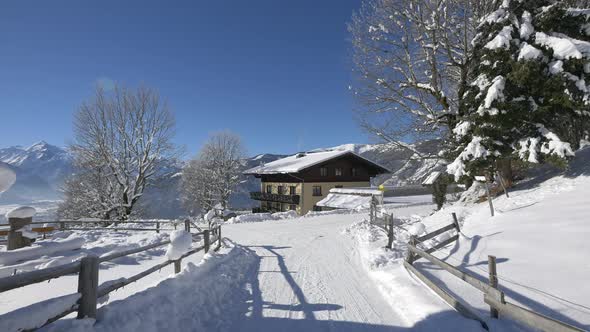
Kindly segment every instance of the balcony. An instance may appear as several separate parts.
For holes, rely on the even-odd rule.
[[[291,204],[299,204],[300,199],[300,195],[290,195],[278,194],[259,192],[250,192],[251,199],[262,201],[267,201],[284,203]]]

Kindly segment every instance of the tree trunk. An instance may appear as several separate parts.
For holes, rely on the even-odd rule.
[[[506,188],[508,188],[512,187],[513,183],[513,176],[511,159],[509,158],[505,158],[507,159],[501,159],[497,161],[497,168],[499,175],[502,179]]]

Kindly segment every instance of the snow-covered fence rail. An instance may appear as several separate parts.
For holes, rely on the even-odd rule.
[[[184,252],[175,259],[169,259],[132,276],[104,282],[98,286],[99,274],[99,264],[166,245],[170,244],[172,240],[166,240],[156,243],[124,251],[113,253],[99,257],[93,256],[84,257],[81,261],[58,266],[24,273],[0,279],[0,293],[72,274],[78,274],[78,291],[74,294],[70,294],[31,305],[30,309],[51,306],[57,309],[42,312],[53,312],[48,316],[41,319],[28,320],[26,316],[18,322],[23,324],[16,330],[33,330],[39,328],[77,311],[77,318],[96,318],[98,299],[116,290],[136,281],[169,265],[174,264],[175,273],[181,272],[181,260],[200,251],[208,252],[211,248],[211,244],[217,244],[213,250],[217,251],[221,246],[222,238],[220,224],[212,228],[199,233],[191,233],[192,242],[197,237],[203,236],[203,244]]]
[[[408,249],[407,259],[403,265],[421,280],[451,306],[468,318],[479,321],[486,330],[488,327],[484,320],[455,297],[412,265],[417,260],[422,257],[482,292],[484,296],[484,302],[490,305],[491,317],[496,318],[500,316],[507,316],[536,330],[550,332],[581,332],[585,331],[568,324],[506,301],[504,293],[498,289],[498,279],[495,267],[495,257],[489,255],[489,284],[477,277],[445,262],[430,254],[432,252],[443,247],[443,242],[447,245],[452,242],[444,241],[432,248],[425,250],[417,248],[419,242],[424,241],[451,229],[450,226],[456,227],[459,232],[458,224],[455,223],[421,237],[412,237]]]

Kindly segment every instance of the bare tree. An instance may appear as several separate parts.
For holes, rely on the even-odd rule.
[[[80,205],[85,204],[93,207],[94,214],[107,219],[127,219],[133,211],[145,188],[150,185],[161,160],[174,158],[179,153],[172,142],[175,123],[174,118],[166,104],[161,102],[156,91],[144,87],[134,90],[118,87],[108,92],[97,86],[95,99],[82,104],[75,116],[74,125],[75,136],[74,143],[71,147],[75,164],[80,170],[77,181],[71,185],[66,184],[66,201],[64,205],[69,203],[67,198],[73,195]],[[77,189],[75,183],[82,183]]]
[[[413,151],[421,158],[421,153],[403,142],[444,137],[449,127],[453,127],[458,109],[458,98],[462,95],[472,65],[470,57],[471,43],[479,19],[492,10],[495,1],[483,0],[366,0],[360,11],[354,14],[349,29],[352,36],[354,68],[357,84],[352,88],[362,105],[359,115],[361,126],[382,139]]]
[[[240,180],[241,176],[241,163],[245,154],[245,150],[239,136],[227,131],[212,135],[202,149],[197,157],[189,162],[183,173],[182,187],[183,197],[183,201],[189,212],[196,213],[209,210],[219,203],[221,204],[223,208],[227,208],[230,195],[234,191]]]

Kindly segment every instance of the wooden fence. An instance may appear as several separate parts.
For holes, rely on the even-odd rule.
[[[536,330],[551,332],[561,332],[584,331],[568,324],[506,301],[504,293],[498,289],[498,278],[496,270],[496,258],[488,255],[488,264],[489,278],[487,283],[475,276],[443,261],[430,254],[458,240],[459,233],[427,249],[419,249],[418,245],[443,233],[454,230],[461,232],[455,215],[453,214],[454,223],[436,230],[420,237],[412,236],[408,245],[408,251],[404,266],[415,275],[450,305],[466,317],[479,321],[484,328],[488,330],[486,322],[467,306],[463,304],[454,296],[438,285],[417,269],[413,264],[416,260],[423,258],[483,293],[484,302],[490,306],[490,313],[492,318],[498,318],[502,316],[509,317]]]
[[[77,311],[77,318],[96,318],[98,299],[114,291],[140,279],[169,265],[174,264],[175,273],[181,272],[181,260],[202,250],[207,253],[210,249],[212,243],[218,243],[214,249],[216,252],[222,245],[221,226],[217,226],[199,233],[192,233],[194,239],[203,235],[203,245],[192,249],[184,254],[177,260],[167,260],[137,274],[130,277],[118,279],[114,281],[108,281],[98,286],[99,264],[159,247],[169,244],[170,240],[167,240],[141,247],[114,253],[99,257],[95,256],[84,257],[81,261],[44,269],[23,273],[0,279],[0,293],[29,285],[46,281],[70,274],[78,274],[78,290],[79,300],[68,309],[54,317],[48,318],[44,324],[34,328],[39,328]]]

